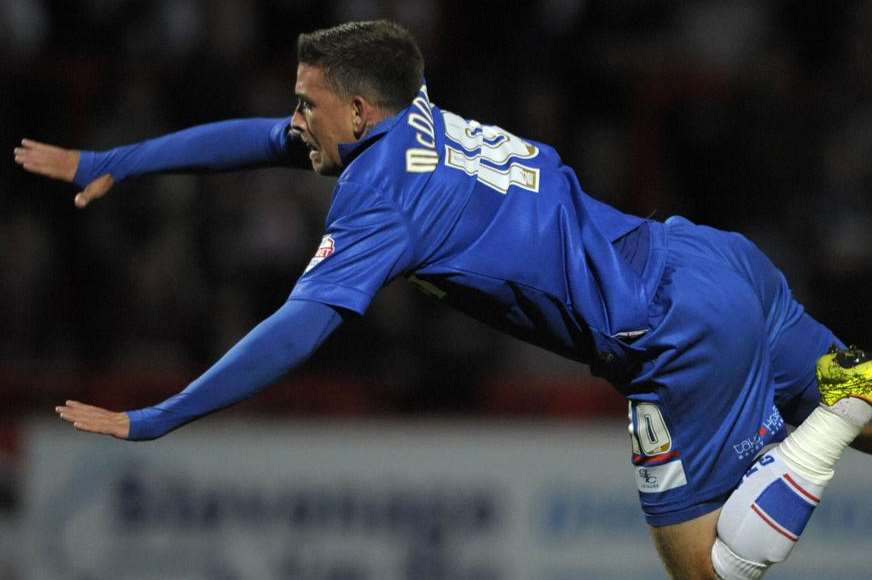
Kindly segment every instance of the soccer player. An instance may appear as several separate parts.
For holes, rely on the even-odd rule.
[[[15,151],[16,161],[29,171],[75,183],[84,189],[74,199],[80,208],[106,193],[115,181],[152,172],[223,169],[287,164],[303,148],[316,173],[339,176],[321,245],[285,303],[179,394],[147,408],[118,413],[69,400],[55,411],[78,429],[134,440],[155,439],[190,421],[252,395],[305,360],[346,317],[364,314],[378,289],[400,275],[438,299],[512,335],[589,365],[594,373],[608,378],[630,402],[634,464],[640,501],[666,569],[675,578],[759,578],[771,564],[785,559],[813,512],[841,454],[872,418],[872,362],[859,350],[849,349],[795,301],[781,272],[746,238],[673,217],[662,223],[627,215],[588,196],[553,148],[462,117],[433,105],[423,84],[423,58],[411,35],[393,23],[378,21],[347,24],[299,36],[295,110],[291,119],[238,120],[206,125],[105,152],[73,151],[25,140]],[[800,425],[789,436],[784,424]]]

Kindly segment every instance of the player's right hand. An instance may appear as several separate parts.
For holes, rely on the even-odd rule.
[[[80,156],[80,151],[58,147],[29,139],[22,139],[21,146],[14,149],[15,162],[28,171],[51,178],[72,183],[77,172]],[[93,180],[80,192],[75,197],[74,202],[77,207],[82,208],[88,205],[92,200],[103,197],[114,184],[114,180],[111,175],[107,173]]]
[[[77,401],[66,401],[64,405],[55,407],[55,411],[61,419],[71,423],[76,430],[108,435],[121,439],[129,438],[130,423],[129,418],[125,412],[114,412],[102,408],[84,404]]]

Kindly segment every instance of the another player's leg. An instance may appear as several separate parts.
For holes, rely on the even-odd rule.
[[[823,490],[832,478],[835,465],[847,446],[861,433],[872,418],[872,361],[859,349],[833,350],[818,361],[817,374],[822,402],[791,435],[776,447],[759,458],[722,508],[717,525],[717,538],[712,549],[712,564],[718,575],[725,579],[753,579],[762,577],[768,567],[787,558],[820,500]]]

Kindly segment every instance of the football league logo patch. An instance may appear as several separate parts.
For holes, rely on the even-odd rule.
[[[335,250],[335,242],[331,235],[324,235],[318,249],[313,257],[308,264],[304,271],[305,274],[314,267],[333,254]]]

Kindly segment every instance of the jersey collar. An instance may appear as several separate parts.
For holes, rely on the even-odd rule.
[[[405,111],[405,109],[396,115],[383,120],[370,129],[361,139],[351,143],[342,143],[338,144],[338,148],[343,167],[347,167],[353,160],[369,146],[380,138],[386,133],[392,129],[403,115]]]

